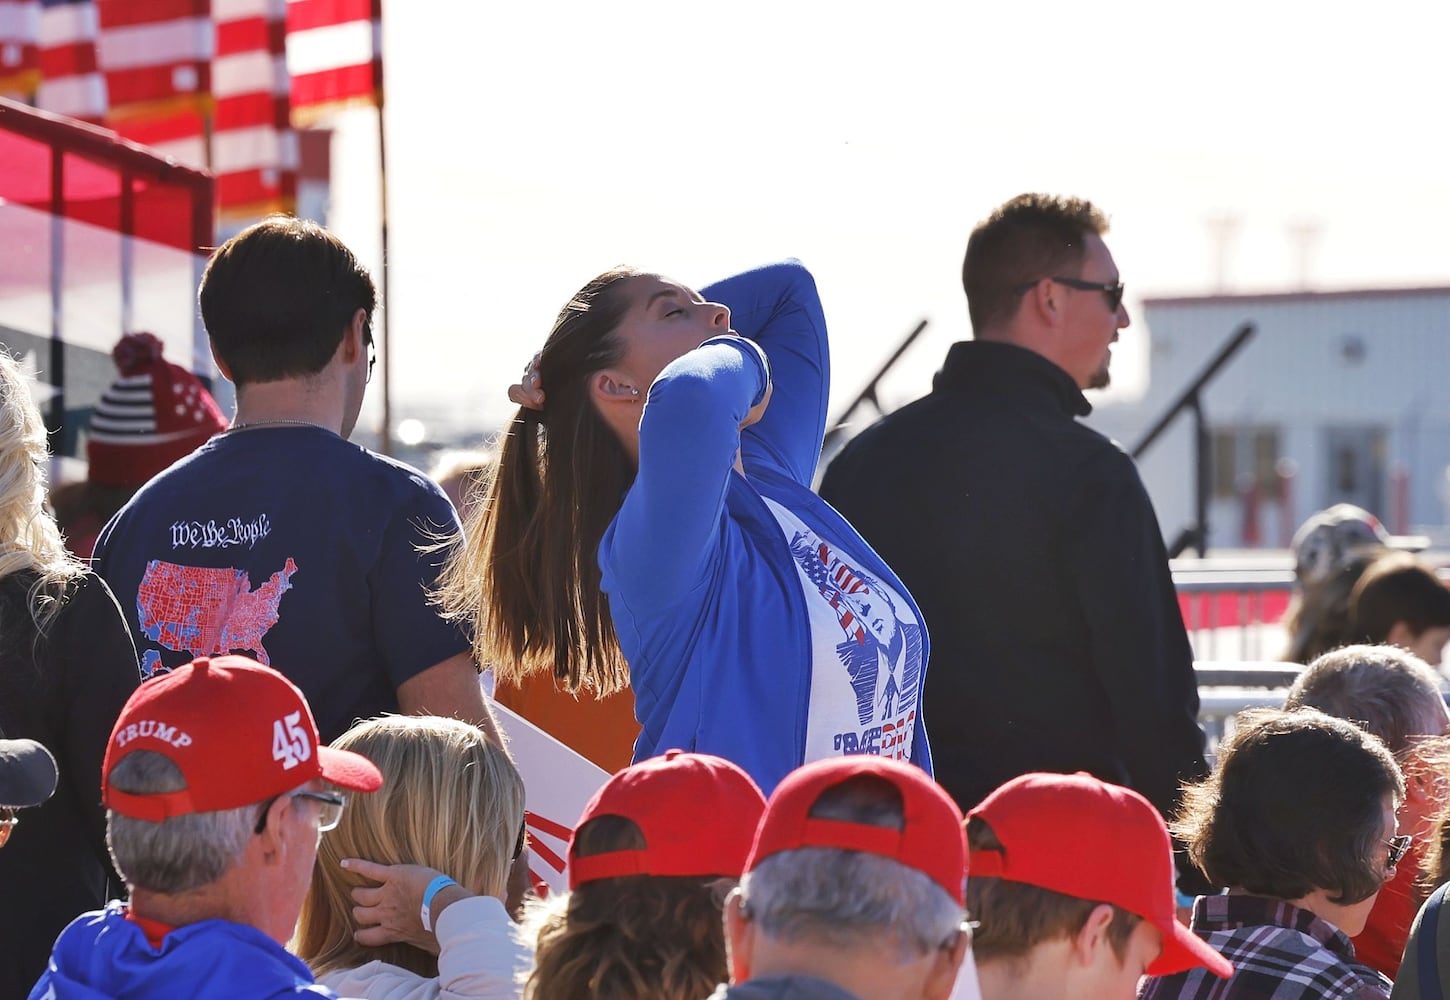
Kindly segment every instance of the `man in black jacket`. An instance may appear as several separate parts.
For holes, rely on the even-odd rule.
[[[1084,200],[1029,194],[1008,201],[973,231],[962,273],[975,340],[953,344],[929,394],[883,419],[853,440],[829,467],[820,493],[849,519],[905,581],[924,613],[933,643],[923,702],[938,779],[967,811],[1007,779],[1031,771],[1086,772],[1140,792],[1167,817],[1177,804],[1179,782],[1206,774],[1192,659],[1155,514],[1132,461],[1117,445],[1074,419],[1091,412],[1082,390],[1107,386],[1111,345],[1129,321],[1117,268],[1101,236],[1108,226],[1101,212]]]

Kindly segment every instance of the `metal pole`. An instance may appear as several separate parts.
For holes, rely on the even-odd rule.
[[[65,374],[63,328],[65,205],[64,188],[64,155],[60,144],[51,146],[51,258],[50,262],[51,332],[48,379],[55,390],[49,404],[49,442],[52,455],[63,454],[65,426]]]
[[[389,328],[389,318],[391,303],[389,293],[388,192],[386,169],[386,148],[383,100],[380,94],[377,104],[381,207],[381,285],[382,299],[381,322],[378,327],[379,339],[377,347],[381,369],[382,393],[382,425],[379,437],[379,446],[382,454],[391,455],[392,406],[391,399],[391,338]]]

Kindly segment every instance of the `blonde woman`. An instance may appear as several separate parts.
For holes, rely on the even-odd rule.
[[[311,966],[319,982],[343,996],[403,1000],[517,997],[519,976],[530,967],[530,951],[517,940],[503,902],[510,865],[523,848],[524,784],[506,753],[472,725],[448,718],[388,716],[356,724],[331,745],[366,755],[385,775],[379,792],[353,797],[337,828],[323,838],[293,948]]]
[[[122,892],[106,851],[104,814],[99,798],[101,764],[112,724],[140,679],[134,647],[120,610],[106,584],[67,552],[53,517],[45,508],[46,429],[31,396],[31,384],[10,354],[0,347],[0,731],[9,739],[28,738],[44,744],[56,758],[60,778],[55,794],[41,806],[25,811],[0,857],[0,886],[4,887],[0,918],[0,996],[24,996],[40,975],[55,937],[71,919]]]

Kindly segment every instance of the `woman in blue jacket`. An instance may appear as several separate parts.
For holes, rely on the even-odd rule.
[[[660,276],[621,269],[598,276],[571,299],[510,397],[521,407],[503,438],[498,475],[443,576],[443,603],[451,613],[474,620],[478,657],[508,680],[547,670],[570,689],[605,694],[631,684],[642,731],[634,749],[637,760],[675,748],[718,754],[740,764],[766,791],[802,762],[838,754],[877,753],[931,765],[919,704],[928,648],[921,615],[900,581],[850,526],[809,489],[823,438],[830,385],[826,324],[812,277],[800,264],[788,261],[729,278],[698,293]]]

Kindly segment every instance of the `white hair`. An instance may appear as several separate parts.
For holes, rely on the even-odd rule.
[[[202,887],[219,879],[244,850],[258,820],[258,805],[254,803],[240,808],[182,815],[155,822],[125,816],[109,809],[107,843],[117,871],[129,885],[159,893],[174,894]],[[120,759],[110,772],[109,781],[116,789],[135,795],[154,794],[184,790],[186,785],[180,770],[170,759],[155,751],[137,750]]]

